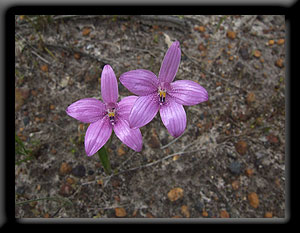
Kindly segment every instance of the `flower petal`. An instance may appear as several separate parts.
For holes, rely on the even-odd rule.
[[[170,83],[171,87],[171,91],[168,92],[171,96],[175,98],[176,102],[183,105],[189,105],[187,106],[198,104],[200,103],[208,100],[208,94],[205,88],[202,87],[202,86],[195,82],[190,80],[180,80]]]
[[[108,140],[111,135],[112,131],[112,127],[110,123],[109,122],[108,118],[105,117],[100,120],[90,124],[86,132],[85,139],[85,150],[88,156],[90,156],[96,153]]]
[[[120,76],[120,82],[131,92],[137,95],[144,96],[154,92],[157,91],[159,81],[155,74],[150,71],[142,69],[137,69],[139,70],[135,70],[129,71],[125,73]]]
[[[151,121],[155,116],[159,108],[159,104],[158,100],[157,93],[153,94],[152,94],[145,96],[139,96],[132,108],[129,118],[129,126],[132,128],[139,128],[145,125]]]
[[[169,132],[172,136],[177,137],[181,135],[184,131],[186,127],[186,121],[187,123],[186,115],[185,111],[182,105],[175,102],[174,98],[169,98],[167,102],[163,105],[160,108],[160,115],[163,123],[166,127]]]
[[[128,97],[124,97],[118,104],[117,113],[117,115],[123,119],[128,120],[129,120],[129,116],[132,108],[135,102],[138,98],[137,96],[126,96]]]
[[[180,63],[181,55],[180,45],[178,41],[175,41],[170,47],[167,52],[162,63],[158,77],[160,82],[169,82],[169,83],[173,81],[177,72],[178,68]]]
[[[70,116],[82,122],[87,123],[92,123],[97,121],[102,118],[105,110],[105,106],[101,101],[94,98],[85,98],[80,100],[79,100],[70,105],[66,110],[66,113]]]
[[[114,131],[117,137],[126,145],[132,149],[138,152],[142,150],[142,135],[139,128],[135,129],[131,129],[129,126],[128,121],[125,120],[121,118],[118,118],[115,125],[114,126]]]
[[[101,88],[102,98],[105,103],[116,103],[118,99],[118,85],[116,77],[114,72],[110,65],[105,65],[102,72],[101,79]]]

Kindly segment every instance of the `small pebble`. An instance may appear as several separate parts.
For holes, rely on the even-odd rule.
[[[73,178],[69,177],[66,179],[66,182],[70,185],[74,184],[75,182],[75,180]]]
[[[189,218],[190,217],[190,213],[187,206],[185,205],[184,204],[181,208],[181,213],[187,218]]]
[[[275,65],[280,68],[283,68],[284,67],[284,63],[283,59],[280,58],[276,60]]]
[[[268,43],[269,47],[270,46],[274,45],[275,41],[273,40],[269,40]]]
[[[249,55],[248,48],[246,47],[242,47],[239,51],[239,53],[244,60],[245,60],[249,59]]]
[[[232,31],[227,31],[227,34],[226,34],[228,38],[230,38],[232,40],[236,38],[236,33]]]
[[[272,218],[273,216],[272,212],[266,212],[264,216],[266,218]]]
[[[280,39],[277,41],[277,45],[281,45],[284,44],[285,40],[284,39]]]
[[[121,207],[117,207],[116,209],[115,207],[115,213],[116,217],[125,217],[127,214],[125,209]]]
[[[261,56],[261,52],[259,50],[255,50],[253,53],[253,56],[257,58],[259,58]]]
[[[89,170],[88,173],[88,175],[93,175],[94,173],[94,171],[93,170]]]
[[[48,70],[48,65],[43,65],[39,68],[44,72],[48,72],[49,68]]]
[[[246,175],[249,177],[251,177],[252,176],[254,172],[253,169],[249,168],[248,167],[245,171]]]
[[[278,137],[273,134],[270,134],[266,137],[269,142],[274,145],[277,144],[278,144],[279,140]]]
[[[59,194],[63,196],[67,196],[66,197],[71,195],[73,191],[73,188],[68,184],[63,184],[60,189]]]
[[[75,59],[78,60],[79,60],[81,56],[80,55],[79,53],[75,53],[74,56]]]
[[[82,165],[77,165],[76,167],[72,169],[72,174],[75,176],[80,178],[85,176],[86,170],[84,166]]]
[[[167,195],[169,200],[173,202],[183,197],[183,193],[184,193],[182,188],[173,188],[173,189],[169,191]]]
[[[220,213],[220,217],[223,218],[229,218],[230,217],[228,212],[225,210],[221,210]]]
[[[248,147],[247,143],[245,141],[241,140],[242,141],[238,141],[235,145],[235,148],[237,152],[241,155],[242,155],[246,154]]]
[[[200,32],[205,32],[206,30],[204,26],[199,26],[198,29]]]
[[[253,92],[249,92],[246,98],[246,100],[248,105],[254,102],[255,102],[256,98],[255,99],[255,94]]]
[[[253,208],[257,208],[259,205],[259,200],[258,195],[254,192],[252,192],[248,194],[248,200],[250,204]]]
[[[72,171],[72,167],[68,164],[69,163],[63,162],[60,167],[59,174],[61,175],[65,175],[71,172]]]
[[[239,188],[240,182],[237,180],[236,180],[232,182],[232,186],[233,190],[237,190]]]
[[[241,163],[237,161],[232,162],[229,166],[229,170],[232,171],[230,172],[236,175],[239,175],[241,173],[242,167]]]
[[[88,36],[90,34],[91,30],[90,28],[84,28],[82,32],[83,37],[84,36]]]
[[[204,217],[208,217],[208,212],[204,210],[202,212],[202,216]]]

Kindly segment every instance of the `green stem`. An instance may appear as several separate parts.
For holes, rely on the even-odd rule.
[[[107,149],[105,145],[98,151],[98,155],[101,162],[104,168],[106,174],[107,173],[109,176],[111,173],[111,167],[110,163]],[[111,140],[112,136],[106,145],[109,143],[110,145]]]
[[[221,17],[221,18],[218,23],[218,24],[214,33],[215,33],[219,30],[220,26],[222,23],[227,17],[228,16],[225,16]]]

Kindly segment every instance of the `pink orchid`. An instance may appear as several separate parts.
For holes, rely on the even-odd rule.
[[[133,129],[129,128],[128,120],[131,108],[138,97],[136,96],[129,96],[124,98],[117,104],[118,96],[118,83],[114,71],[109,65],[105,65],[101,77],[101,91],[103,102],[94,98],[85,98],[75,102],[68,107],[66,111],[68,115],[84,123],[90,123],[85,136],[85,150],[88,156],[95,154],[107,142],[111,135],[113,130],[118,138],[129,147],[136,151],[141,151],[142,147],[142,136],[139,128]]]
[[[121,75],[120,80],[123,85],[131,92],[139,96],[134,104],[129,117],[129,126],[132,128],[139,128],[150,122],[156,115],[159,110],[159,112],[163,123],[172,136],[177,137],[183,133],[186,127],[186,114],[183,105],[191,106],[208,100],[208,94],[206,90],[196,82],[189,80],[180,80],[173,82],[180,63],[181,55],[180,45],[178,41],[175,41],[170,47],[167,52],[162,63],[159,73],[158,78],[155,74],[148,70],[140,69],[129,71]]]

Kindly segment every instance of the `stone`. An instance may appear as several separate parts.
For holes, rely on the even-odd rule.
[[[127,214],[125,209],[121,207],[117,207],[116,209],[115,207],[115,213],[116,217],[125,217]]]
[[[184,192],[182,188],[176,187],[178,188],[174,188],[169,191],[167,195],[169,200],[172,202],[173,202],[183,197]]]
[[[199,26],[198,29],[198,31],[203,32],[207,31],[206,30],[204,26]]]
[[[200,43],[198,46],[198,50],[201,51],[205,51],[206,49],[206,47],[202,44],[204,43]]]
[[[75,180],[73,178],[69,177],[66,179],[66,182],[70,185],[74,184],[75,182]]]
[[[232,40],[234,40],[236,37],[236,33],[233,31],[227,31],[227,32],[226,36]]]
[[[268,41],[268,45],[271,46],[275,44],[275,41],[271,39],[271,40]]]
[[[248,48],[246,47],[242,47],[239,51],[239,53],[244,60],[245,60],[249,59],[249,55]]]
[[[245,174],[249,177],[251,177],[253,175],[254,171],[253,169],[249,168],[248,167],[245,171]]]
[[[66,197],[71,195],[73,193],[73,189],[71,185],[67,184],[63,184],[60,189],[59,194]]]
[[[235,145],[236,151],[241,155],[242,155],[246,154],[248,147],[247,143],[245,141],[241,140],[242,141],[238,141]]]
[[[272,212],[266,212],[264,216],[266,218],[272,218],[273,216]]]
[[[63,162],[60,167],[59,174],[61,175],[65,175],[71,172],[72,171],[72,167],[68,164],[69,163]]]
[[[270,143],[276,145],[274,144],[278,144],[279,140],[278,137],[273,134],[270,134],[266,137],[267,139]]]
[[[202,212],[202,216],[204,217],[208,217],[208,212],[204,210]]]
[[[76,167],[72,169],[72,174],[75,176],[80,178],[85,176],[86,170],[84,166],[82,165],[77,165]]]
[[[234,180],[231,185],[232,185],[233,190],[237,190],[239,188],[240,184],[241,183],[237,180]]]
[[[181,207],[181,211],[182,215],[183,215],[187,218],[191,217],[190,216],[190,213],[188,209],[188,206],[184,205],[182,206]]]
[[[221,210],[220,213],[220,217],[223,218],[229,218],[230,217],[228,212],[225,210]]]
[[[280,58],[276,60],[275,65],[276,66],[280,68],[283,68],[284,67],[284,63],[283,59]]]
[[[246,98],[247,104],[249,105],[253,103],[254,101],[255,103],[256,98],[254,93],[253,92],[249,92]]]
[[[48,72],[49,70],[48,65],[44,64],[46,65],[43,65],[39,68],[44,72]]]
[[[255,50],[253,53],[253,56],[257,58],[259,58],[261,56],[261,52],[259,50]]]
[[[241,163],[237,161],[232,162],[229,166],[229,169],[231,172],[232,173],[235,175],[239,175],[241,173],[242,167]]]
[[[81,57],[79,53],[74,53],[74,58],[77,60],[79,60]]]
[[[84,36],[88,36],[90,34],[91,30],[90,28],[84,28],[82,32],[83,37]]]
[[[249,203],[253,208],[257,208],[259,205],[259,200],[258,195],[254,192],[252,192],[248,194],[248,199]]]
[[[284,39],[280,39],[277,41],[277,45],[281,45],[284,44],[285,40]]]

